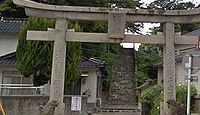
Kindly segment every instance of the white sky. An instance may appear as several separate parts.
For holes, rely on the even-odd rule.
[[[156,24],[146,23],[145,22],[144,27],[145,28],[141,29],[142,34],[145,34],[143,35],[148,34],[149,30],[149,28],[156,27],[154,26],[159,26],[159,24]],[[136,50],[138,50],[140,43],[134,43],[136,44],[128,43],[122,43],[121,45],[125,48],[131,48],[135,47]],[[183,0],[183,2],[187,2],[190,1],[195,4],[200,4],[200,0]],[[148,4],[152,2],[156,0],[142,0],[140,1],[145,3],[144,6],[145,8],[146,4]]]

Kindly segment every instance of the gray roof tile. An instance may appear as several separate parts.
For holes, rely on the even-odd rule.
[[[14,51],[13,53],[7,54],[5,55],[0,57],[0,65],[9,65],[16,66],[17,63],[16,58],[16,54]]]
[[[98,67],[102,73],[103,77],[106,77],[108,73],[107,72],[106,68],[105,67],[105,63],[106,65],[105,61],[97,60],[93,58],[90,59],[82,58],[80,64],[79,62],[79,66],[78,67],[82,68],[86,67],[89,68],[87,67],[91,68]],[[12,52],[14,53],[7,54],[3,56],[0,57],[0,66],[16,66],[17,64],[16,56],[16,52]]]
[[[90,59],[82,58],[80,63],[79,66],[80,67],[103,67],[105,66],[105,62],[100,60],[93,59],[93,58]],[[16,56],[16,52],[12,52],[14,53],[10,53],[0,57],[0,65],[11,65],[16,66],[17,64]]]
[[[200,29],[196,29],[198,30],[195,30],[185,34],[183,35],[194,36],[200,36]]]
[[[80,63],[79,66],[80,67],[98,67],[105,66],[105,62],[103,61],[92,58],[88,59],[84,58],[82,58]]]
[[[20,32],[20,29],[22,25],[26,23],[26,19],[12,19],[14,18],[7,19],[3,19],[3,17],[0,21],[0,33],[16,33]]]

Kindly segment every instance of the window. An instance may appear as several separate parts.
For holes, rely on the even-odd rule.
[[[19,72],[15,71],[3,71],[3,75],[1,87],[2,91],[2,95],[34,95],[38,94],[38,90],[39,90],[37,87],[33,87],[33,85],[32,78],[30,77],[26,78],[28,77],[23,77]]]

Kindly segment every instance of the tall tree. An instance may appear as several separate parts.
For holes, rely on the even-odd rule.
[[[31,41],[27,41],[26,38],[27,30],[46,30],[48,26],[49,27],[53,27],[54,26],[54,22],[51,20],[46,20],[42,18],[38,18],[30,17],[27,25],[24,25],[24,26],[21,30],[17,48],[17,60],[18,64],[17,67],[20,72],[26,77],[28,77],[31,75],[33,75],[34,79],[34,84],[37,85],[41,85],[47,83],[47,81],[50,77],[51,63],[50,64],[52,58],[51,53],[52,55],[52,43],[50,42],[45,42]]]
[[[53,20],[35,17],[30,17],[27,25],[21,30],[19,42],[17,48],[17,54],[18,70],[25,76],[33,76],[34,78],[34,85],[42,85],[46,83],[50,79],[51,71],[52,53],[53,43],[51,42],[31,41],[26,41],[26,36],[27,30],[47,30],[48,27],[54,27],[55,23],[55,21]],[[66,84],[68,85],[72,84],[77,81],[79,77],[79,73],[77,67],[79,63],[81,55],[80,47],[80,43],[76,43],[70,42],[71,43],[67,43],[67,52],[66,61],[67,59],[66,67],[67,65],[66,74]],[[75,28],[77,32],[81,30],[79,25],[75,23],[76,24],[71,24],[68,26]]]

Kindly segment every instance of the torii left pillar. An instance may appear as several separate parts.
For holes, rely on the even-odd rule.
[[[65,19],[56,19],[55,32],[55,38],[53,52],[52,72],[51,80],[50,97],[49,101],[57,100],[59,102],[58,107],[56,107],[54,115],[64,115],[64,109],[65,105],[63,101],[64,95],[64,83],[65,75],[65,71],[66,47],[66,36],[68,25],[67,20]]]

